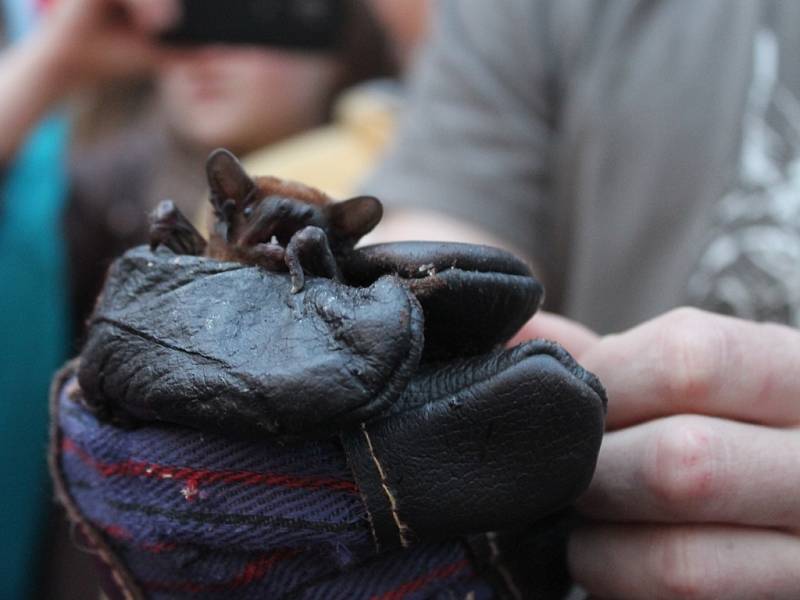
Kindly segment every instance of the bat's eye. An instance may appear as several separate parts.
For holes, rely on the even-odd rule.
[[[247,206],[243,211],[244,216],[247,217],[248,217],[252,214],[253,210],[252,206]]]

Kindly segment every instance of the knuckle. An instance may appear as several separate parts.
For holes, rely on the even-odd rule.
[[[721,581],[708,552],[704,549],[702,540],[698,534],[688,529],[673,529],[662,533],[659,540],[652,546],[654,559],[652,566],[656,586],[659,590],[658,597],[688,600],[702,600],[718,598],[722,590]]]
[[[325,238],[325,232],[320,227],[316,226],[308,226],[301,230],[306,236],[312,239],[319,240]]]
[[[321,232],[318,227],[309,226],[303,228],[299,230],[294,234],[298,239],[307,240],[313,240],[318,238]]]
[[[654,436],[652,449],[644,471],[645,485],[659,506],[669,514],[685,515],[687,510],[696,509],[709,510],[713,508],[712,501],[721,497],[722,479],[721,465],[722,443],[720,436],[702,417],[680,416],[665,419],[661,430]]]
[[[723,329],[707,314],[692,308],[680,308],[667,313],[660,322],[660,330],[657,338],[659,358],[659,366],[656,376],[664,398],[672,404],[683,405],[698,403],[711,396],[720,383],[720,369],[723,363],[726,343]]]

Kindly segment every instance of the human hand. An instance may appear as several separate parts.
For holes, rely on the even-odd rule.
[[[540,338],[549,339],[557,341],[569,352],[577,359],[586,351],[600,341],[600,336],[593,331],[581,324],[556,314],[544,311],[540,311],[517,332],[507,345],[511,347],[528,340]]]
[[[18,44],[0,53],[0,133],[0,164],[7,162],[12,158],[30,130],[52,107],[77,88],[111,79],[139,75],[152,69],[169,56],[168,52],[153,42],[153,34],[177,18],[177,0],[56,0],[40,27]]]
[[[575,351],[581,363],[599,376],[608,389],[609,403],[607,430],[592,485],[579,503],[579,510],[589,518],[587,525],[574,533],[568,556],[573,577],[592,594],[604,598],[797,598],[800,594],[800,413],[800,333],[786,326],[750,322],[681,308],[621,334],[594,340],[588,335]],[[561,329],[551,321],[539,327],[558,339]],[[528,327],[528,335],[537,334],[536,317]]]
[[[153,41],[153,36],[173,23],[179,16],[180,7],[177,0],[56,0],[33,41],[47,57],[54,73],[68,87],[112,78],[132,76],[144,73],[153,68],[167,55],[166,51]]]

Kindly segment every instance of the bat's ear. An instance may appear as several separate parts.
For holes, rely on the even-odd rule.
[[[383,214],[383,208],[381,202],[376,198],[369,196],[360,196],[343,201],[334,203],[326,206],[327,219],[332,229],[339,238],[352,240],[353,244],[373,229],[381,219]]]
[[[224,200],[229,198],[239,202],[243,200],[251,193],[255,186],[254,182],[247,174],[239,161],[230,151],[220,148],[212,152],[207,160],[206,167],[208,182],[212,195]]]

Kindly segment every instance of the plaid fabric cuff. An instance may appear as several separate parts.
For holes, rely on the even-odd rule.
[[[127,431],[99,422],[81,404],[80,390],[69,368],[55,381],[52,398],[53,419],[51,465],[59,496],[103,562],[110,585],[104,586],[110,597],[297,598],[408,599],[446,597],[481,599],[495,597],[489,585],[474,573],[463,543],[420,544],[406,551],[375,555],[368,517],[340,446],[332,440],[286,446],[267,441],[243,442],[167,425],[150,425]]]

